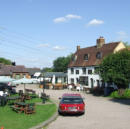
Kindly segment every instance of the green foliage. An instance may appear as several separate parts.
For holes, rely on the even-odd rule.
[[[42,69],[42,71],[43,73],[48,72],[53,72],[53,68],[46,67]]]
[[[108,55],[110,56],[105,57],[101,64],[100,63],[99,67],[100,74],[102,78],[105,82],[114,82],[118,87],[119,88],[124,88],[128,87],[128,85],[130,82],[130,51],[126,50],[124,50],[119,52],[118,52],[114,54]]]
[[[128,42],[124,42],[124,45],[128,48],[130,48],[130,44]]]
[[[112,92],[110,96],[110,97],[115,98],[122,98],[127,99],[125,98],[130,99],[130,89],[125,89],[124,93],[121,95],[120,96],[118,91],[116,91]]]
[[[72,54],[66,57],[58,57],[55,61],[54,59],[53,66],[53,71],[56,72],[66,72],[67,70],[68,65],[72,57]]]
[[[6,64],[7,65],[11,65],[13,63],[9,60],[1,57],[0,59],[0,63]]]

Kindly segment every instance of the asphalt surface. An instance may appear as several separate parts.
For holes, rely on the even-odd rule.
[[[84,100],[86,105],[85,110],[85,114],[80,116],[74,115],[59,116],[57,119],[48,125],[47,129],[130,129],[130,107],[129,102],[123,103],[120,101],[112,100],[108,98],[102,97],[96,97],[90,94],[86,94],[81,92],[80,91],[81,95],[86,99]],[[46,93],[50,95],[52,99],[54,99],[57,103],[59,102],[58,98],[62,96],[63,93],[74,93],[74,91],[62,90],[45,90]]]

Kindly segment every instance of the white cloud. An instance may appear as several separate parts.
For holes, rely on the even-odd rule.
[[[58,17],[60,18],[56,18],[53,20],[55,23],[66,22],[66,18],[62,17]]]
[[[47,47],[51,46],[47,43],[42,43],[44,44],[40,44],[37,46],[41,48],[45,47]]]
[[[128,36],[126,32],[124,31],[120,31],[116,33],[118,34],[118,40],[123,40],[127,38]]]
[[[100,25],[105,23],[103,22],[105,21],[101,20],[94,19],[90,21],[87,25],[88,26],[95,26]]]
[[[52,48],[55,50],[64,50],[65,48],[60,46],[56,46]]]
[[[53,22],[56,23],[66,22],[72,19],[81,19],[82,17],[77,15],[69,14],[63,17],[59,17],[54,19]]]
[[[77,15],[69,14],[64,17],[67,19],[81,19],[82,17]]]

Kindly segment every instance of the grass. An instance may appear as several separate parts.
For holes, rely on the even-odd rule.
[[[118,91],[116,91],[112,92],[110,96],[111,98],[124,99],[130,99],[130,89],[125,89],[124,93],[121,95],[119,95]]]
[[[20,114],[13,111],[11,109],[9,106],[10,105],[6,105],[5,107],[0,107],[0,127],[4,126],[4,129],[27,129],[33,126],[37,125],[42,122],[50,118],[56,111],[56,105],[54,104],[48,104],[46,105],[36,105],[36,112],[35,114],[27,115],[23,113]],[[37,98],[35,98],[33,99],[26,102],[41,102],[41,99]]]

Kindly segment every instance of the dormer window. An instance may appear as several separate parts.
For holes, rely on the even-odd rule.
[[[101,59],[102,57],[102,53],[101,52],[97,52],[96,57],[97,59]]]
[[[74,55],[72,59],[74,61],[78,60],[77,59],[77,55]]]
[[[85,54],[84,56],[84,60],[88,61],[89,55],[90,54]]]

